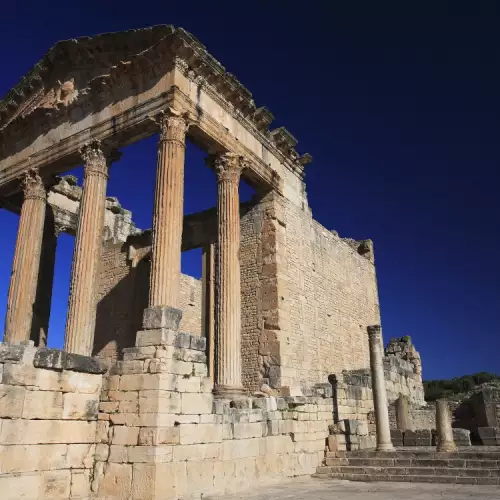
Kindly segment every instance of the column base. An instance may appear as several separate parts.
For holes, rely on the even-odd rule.
[[[383,452],[391,451],[395,451],[395,449],[392,443],[380,443],[382,444],[377,444],[376,449],[376,451],[385,451]]]
[[[165,328],[178,331],[180,322],[182,318],[182,310],[167,306],[153,306],[145,309],[143,315],[143,330],[151,330]]]
[[[438,444],[437,449],[436,451],[441,452],[453,452],[457,451],[457,447],[454,442],[447,441],[442,443]]]
[[[248,397],[248,392],[246,388],[240,387],[221,385],[215,385],[213,392],[214,397],[220,399],[228,399],[233,400]]]

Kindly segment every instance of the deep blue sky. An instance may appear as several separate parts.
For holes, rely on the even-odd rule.
[[[177,24],[190,31],[206,45],[211,53],[253,93],[257,105],[267,105],[276,117],[274,126],[284,125],[299,139],[298,151],[311,153],[315,161],[307,167],[307,190],[314,217],[329,229],[335,229],[343,236],[374,239],[383,327],[386,338],[410,333],[422,355],[425,378],[451,377],[482,370],[500,372],[500,209],[499,184],[500,3],[492,1],[372,2],[343,1],[275,2],[121,2],[88,0],[61,3],[26,1],[4,3],[0,20],[0,95],[4,95],[57,40],[159,24]],[[107,194],[116,196],[132,211],[139,227],[150,227],[155,163],[155,138],[125,148],[123,160],[113,168]],[[210,171],[203,166],[203,154],[192,147],[188,149],[185,213],[214,206],[215,182]],[[63,235],[59,241],[50,342],[54,346],[62,344],[73,238]],[[11,262],[17,228],[17,216],[1,211],[0,315],[4,316]],[[199,274],[200,260],[196,252],[183,258],[183,270]]]

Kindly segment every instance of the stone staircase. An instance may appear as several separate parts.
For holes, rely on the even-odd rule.
[[[319,467],[313,477],[320,478],[332,478],[356,481],[384,481],[467,484],[500,485],[500,450],[474,450],[470,448],[453,453],[439,453],[434,450],[398,450],[394,452],[379,452],[372,450],[327,452],[323,465]]]

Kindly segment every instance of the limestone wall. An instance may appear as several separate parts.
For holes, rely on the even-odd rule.
[[[298,382],[308,384],[326,381],[329,374],[344,370],[362,369],[369,367],[369,354],[366,327],[371,324],[379,324],[380,320],[375,267],[372,261],[361,255],[334,232],[328,230],[312,219],[311,212],[286,200],[282,200],[282,207],[285,238],[286,266],[282,271],[286,290],[280,307],[284,307],[289,320],[284,322],[285,328],[280,329],[281,371],[282,386]]]
[[[98,285],[98,299],[94,345],[94,353],[103,359],[113,362],[117,360],[123,348],[134,346],[136,333],[142,326],[143,311],[147,307],[150,265],[149,260],[143,259],[137,262],[129,258],[129,245],[125,243],[115,243],[111,240],[103,243]],[[184,331],[197,335],[201,335],[201,281],[186,275],[181,275],[181,307],[183,311],[183,317],[180,328]]]
[[[101,368],[92,358],[75,355],[67,355],[61,351],[49,349],[37,349],[31,346],[10,346],[0,343],[0,488],[2,500],[52,500],[89,499],[94,460],[99,398],[102,384]]]
[[[201,322],[202,310],[202,285],[201,280],[185,274],[181,274],[180,287],[180,307],[183,311],[183,315],[180,326],[182,331],[198,336],[202,336],[202,326]]]
[[[203,497],[207,495],[250,488],[258,480],[260,484],[294,476],[313,473],[323,459],[328,427],[332,422],[332,397],[272,398],[246,398],[231,403],[227,400],[214,400],[206,367],[205,339],[169,330],[152,330],[137,333],[137,348],[124,349],[124,357],[105,380],[100,407],[93,489],[96,498],[110,500],[154,498],[170,499]]]

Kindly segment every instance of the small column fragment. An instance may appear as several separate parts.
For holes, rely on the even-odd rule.
[[[390,451],[395,450],[391,441],[388,408],[383,363],[383,349],[381,329],[380,324],[367,327],[369,340],[370,358],[372,381],[372,387],[375,413],[376,429],[377,451]]]
[[[80,153],[84,161],[84,179],[75,244],[70,285],[70,293],[66,327],[66,333],[64,349],[69,352],[85,355],[91,355],[93,346],[97,301],[96,292],[97,276],[101,254],[102,237],[104,225],[105,204],[108,173],[108,163],[99,141],[93,141],[82,146]]]
[[[239,250],[240,246],[239,184],[241,172],[245,165],[244,159],[240,156],[229,153],[224,153],[216,156],[213,160],[213,166],[216,172],[218,193],[217,202],[218,234],[216,257],[215,314],[215,383],[214,392],[216,396],[227,398],[237,397],[247,393],[242,384],[241,339],[241,295]]]
[[[401,393],[399,397],[396,401],[395,407],[396,413],[396,417],[397,429],[402,431],[411,430],[409,415],[409,404],[408,397],[402,394]]]
[[[170,108],[161,115],[159,120],[160,128],[160,138],[158,146],[158,154],[153,221],[151,265],[149,303],[149,309],[164,307],[178,308],[180,300],[181,251],[183,218],[185,143],[187,124],[183,114]]]
[[[452,452],[457,450],[457,448],[453,438],[453,432],[451,422],[451,417],[448,402],[446,399],[438,399],[436,402],[436,427],[438,440],[437,451],[442,452]]]
[[[13,344],[18,344],[30,339],[31,328],[33,315],[33,307],[36,295],[45,218],[47,196],[45,187],[36,169],[30,169],[23,178],[22,183],[24,194],[24,199],[21,211],[13,263],[7,306],[4,341]]]

